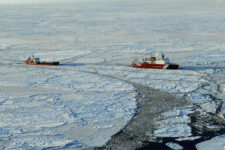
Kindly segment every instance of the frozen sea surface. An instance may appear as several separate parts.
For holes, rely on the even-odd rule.
[[[48,68],[38,68],[31,67],[19,69],[18,66],[14,68],[14,75],[10,74],[10,69],[8,69],[9,72],[4,75],[1,75],[1,100],[0,131],[2,140],[0,145],[4,145],[7,148],[25,148],[34,147],[41,148],[63,146],[76,140],[79,141],[74,144],[83,145],[95,146],[103,144],[109,139],[111,134],[115,134],[119,129],[123,127],[126,123],[133,115],[136,107],[135,102],[135,93],[133,87],[129,85],[113,79],[108,79],[100,76],[83,73],[78,73],[64,70],[64,71],[49,70]],[[98,140],[94,142],[93,141],[97,131],[98,134]],[[20,75],[24,76],[14,80],[12,79]],[[89,132],[85,134],[80,131],[84,130]],[[84,138],[92,138],[93,139],[88,141]],[[71,135],[71,127],[73,132]]]
[[[199,0],[141,1],[123,1],[91,2],[77,2],[69,4],[0,5],[0,121],[0,149],[59,148],[71,147],[76,148],[99,146],[104,144],[116,133],[122,129],[135,113],[137,94],[134,87],[130,82],[161,90],[187,100],[189,105],[171,110],[155,118],[155,128],[153,132],[155,137],[171,137],[179,139],[193,139],[193,131],[190,125],[191,121],[190,115],[197,113],[207,117],[212,116],[219,117],[222,121],[225,116],[225,82],[224,73],[225,69],[224,18],[224,1]],[[133,60],[159,52],[163,52],[174,62],[180,65],[181,70],[152,70],[131,68],[130,64]],[[55,60],[60,61],[61,65],[56,67],[24,66],[24,60],[31,55],[39,56],[43,61],[50,61]],[[182,147],[176,143],[169,143],[166,145],[178,150]],[[203,142],[198,148],[204,147],[207,142]],[[222,143],[216,137],[215,142]]]
[[[212,139],[201,143],[196,146],[198,150],[212,150],[210,149],[224,150],[225,148],[225,135],[221,135],[221,136],[216,137]]]

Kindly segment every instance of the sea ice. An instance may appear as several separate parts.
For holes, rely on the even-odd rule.
[[[150,131],[158,137],[178,137],[187,138],[191,135],[191,131],[189,114],[195,112],[196,107],[201,110],[214,113],[218,106],[209,95],[213,92],[221,97],[222,105],[221,114],[224,119],[225,109],[224,90],[224,65],[225,50],[224,25],[224,1],[214,1],[190,0],[176,1],[135,1],[129,2],[123,1],[91,2],[91,4],[80,2],[68,4],[24,5],[0,5],[0,16],[0,121],[0,149],[31,148],[60,148],[68,144],[77,147],[81,146],[86,147],[103,145],[113,135],[123,128],[135,113],[137,94],[132,84],[139,84],[174,94],[186,99],[191,103],[190,107],[185,106],[181,109],[175,109],[161,114],[161,120],[156,120],[156,131]],[[163,52],[175,63],[179,63],[181,70],[155,70],[131,68],[130,65],[133,60],[142,56],[147,57],[159,51]],[[61,66],[25,66],[23,61],[32,55],[38,56],[41,60],[60,61]],[[208,141],[211,145],[223,147],[223,136],[211,140],[220,144],[212,144]],[[214,82],[212,76],[218,76]],[[203,144],[199,144],[200,149]]]
[[[186,124],[181,124],[177,123],[179,124],[175,124],[167,126],[166,126],[163,128],[157,129],[154,131],[154,135],[157,137],[185,137],[190,136],[192,135],[191,131],[191,127]]]
[[[225,148],[225,135],[223,135],[215,137],[210,140],[197,144],[196,146],[198,150],[210,150],[214,149],[219,150],[224,150]]]
[[[168,142],[170,143],[166,143],[167,146],[174,150],[182,150],[183,148],[183,147],[176,143]]]

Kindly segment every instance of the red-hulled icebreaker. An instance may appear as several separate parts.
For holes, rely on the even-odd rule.
[[[144,58],[142,58],[142,62],[135,62],[137,61],[132,62],[131,66],[135,68],[143,68],[158,69],[178,69],[179,65],[178,64],[174,64],[170,63],[168,58],[164,58],[164,56],[162,53],[162,58],[158,60],[156,60],[156,57]]]

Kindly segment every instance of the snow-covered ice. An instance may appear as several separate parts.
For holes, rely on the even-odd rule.
[[[166,144],[167,146],[174,150],[182,150],[184,148],[178,144],[170,142]]]
[[[109,139],[112,133],[116,133],[121,128],[122,128],[133,115],[136,107],[135,102],[135,97],[136,95],[132,86],[114,79],[110,79],[96,75],[79,72],[73,72],[65,70],[53,70],[46,68],[38,68],[30,67],[19,69],[17,70],[17,67],[10,67],[15,69],[13,76],[9,68],[5,75],[1,75],[1,80],[0,84],[5,88],[8,87],[10,91],[1,92],[1,113],[0,117],[1,136],[7,139],[7,144],[2,144],[7,148],[21,148],[36,147],[43,148],[57,146],[63,146],[75,140],[79,141],[83,145],[95,146],[103,144]],[[89,131],[88,135],[78,134],[79,136],[74,138],[69,136],[65,138],[70,131],[69,126],[73,125],[76,129],[88,127]],[[98,130],[102,130],[106,133],[98,134],[99,142],[92,143],[92,141],[86,141],[85,137],[94,137]],[[19,79],[12,79],[18,75],[24,76]],[[63,128],[63,132],[54,132],[60,130],[61,126]],[[109,130],[111,134],[106,134],[107,130]],[[107,126],[103,123],[107,122]],[[52,138],[48,138],[48,136],[52,136]]]
[[[195,140],[201,138],[200,136],[195,136],[193,137],[189,137],[181,138],[177,138],[176,141],[190,141]]]
[[[172,125],[163,127],[162,129],[155,130],[154,133],[156,137],[185,137],[193,135],[191,133],[191,127],[186,124],[174,124]]]
[[[193,112],[189,109],[185,109],[181,110],[177,109],[175,109],[168,112],[162,114],[162,117],[156,118],[156,128],[158,128],[154,131],[154,135],[157,137],[187,137],[192,135],[191,131],[191,127],[187,124],[191,122],[191,121],[188,115],[189,114]]]
[[[214,149],[219,150],[224,150],[225,148],[225,135],[223,135],[215,137],[210,140],[206,141],[196,145],[197,149],[200,150],[210,150]]]
[[[139,84],[164,91],[185,99],[189,102],[187,106],[176,108],[160,115],[155,121],[155,130],[151,132],[157,137],[173,137],[179,139],[189,139],[199,138],[192,135],[190,114],[197,112],[212,114],[220,113],[221,117],[225,117],[225,103],[224,94],[225,84],[224,75],[225,71],[224,16],[224,1],[216,1],[188,0],[180,1],[176,0],[162,1],[131,1],[83,2],[78,2],[67,4],[0,5],[0,113],[0,149],[20,149],[35,148],[39,149],[52,147],[61,148],[69,146],[76,148],[98,146],[105,144],[110,137],[124,127],[135,113],[137,93],[132,83]],[[147,57],[157,52],[162,52],[174,62],[180,64],[180,70],[152,70],[131,68],[130,63],[135,59],[139,59],[142,55]],[[61,65],[56,67],[32,66],[24,66],[24,60],[33,54],[44,61],[60,61]],[[174,148],[180,148],[176,143],[167,143]],[[211,141],[221,143],[222,136]],[[206,143],[202,142],[198,148],[204,147]],[[221,112],[217,109],[221,104]]]

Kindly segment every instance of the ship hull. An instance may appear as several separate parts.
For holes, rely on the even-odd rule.
[[[141,68],[156,69],[178,69],[179,65],[175,64],[148,64],[144,63],[140,64],[135,64],[135,63],[131,65],[132,67],[137,68]]]
[[[58,66],[59,64],[59,62],[42,62],[38,63],[32,62],[25,62],[25,64],[30,65],[42,65],[46,66],[44,65],[49,66],[47,65],[53,66],[51,65],[55,66]]]
[[[179,65],[175,64],[172,64],[168,65],[169,66],[165,69],[178,69],[179,67]]]

